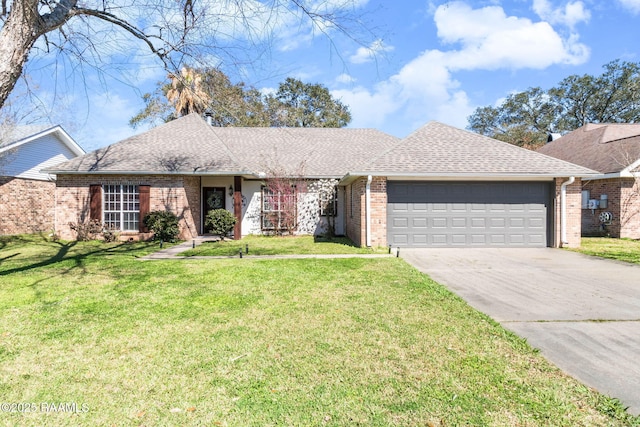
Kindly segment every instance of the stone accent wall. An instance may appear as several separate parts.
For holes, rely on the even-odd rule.
[[[627,238],[640,239],[640,180],[631,178],[613,178],[600,180],[584,181],[583,190],[589,190],[591,199],[600,200],[600,196],[605,193],[608,197],[608,205],[606,209],[582,209],[583,236],[596,236],[607,235],[618,238]],[[599,218],[600,212],[612,212],[613,220],[611,224],[602,227]]]
[[[68,224],[89,221],[89,185],[94,184],[121,184],[150,185],[150,210],[168,210],[176,214],[180,220],[180,239],[188,239],[197,236],[200,231],[200,184],[199,177],[172,175],[145,176],[123,175],[58,175],[56,184],[57,214],[55,228],[60,238],[67,240],[75,239],[75,233],[70,229]],[[147,238],[151,235],[134,232],[123,232],[120,238]]]
[[[366,185],[367,179],[362,177],[345,187],[346,201],[345,211],[347,236],[355,243],[360,246],[366,246]],[[386,246],[387,229],[386,225],[387,207],[386,177],[373,177],[371,185],[371,246]]]
[[[53,231],[54,226],[54,197],[55,183],[46,181],[0,176],[0,235],[24,234]]]
[[[567,210],[566,219],[566,229],[567,243],[563,245],[561,235],[561,185],[569,178],[556,178],[555,183],[554,212],[554,220],[551,226],[554,227],[553,242],[549,242],[552,247],[579,247],[581,243],[581,203],[582,187],[580,178],[576,178],[575,182],[566,188],[566,206]]]

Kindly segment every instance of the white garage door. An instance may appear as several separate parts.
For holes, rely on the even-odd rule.
[[[418,247],[449,246],[548,247],[550,225],[551,183],[542,182],[422,182],[388,181],[387,192],[388,198],[387,223],[388,243],[394,246],[409,246]]]

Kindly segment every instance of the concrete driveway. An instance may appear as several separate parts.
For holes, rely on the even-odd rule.
[[[599,259],[559,249],[499,249],[493,248],[471,249],[409,249],[401,248],[400,256],[436,281],[446,286],[464,299],[473,307],[485,313],[541,350],[542,354],[559,368],[602,393],[619,399],[634,414],[640,414],[640,266]]]

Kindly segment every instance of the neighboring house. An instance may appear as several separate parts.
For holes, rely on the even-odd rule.
[[[598,171],[598,175],[590,177],[582,182],[583,197],[582,204],[582,235],[609,235],[617,237],[640,239],[640,124],[588,124],[541,147],[538,152],[577,164]]]
[[[0,235],[42,232],[53,230],[55,221],[55,176],[40,171],[44,169],[86,153],[60,126],[40,125],[12,127],[0,136]]]
[[[189,115],[146,132],[48,169],[57,175],[57,232],[65,239],[75,238],[68,224],[93,218],[122,230],[124,238],[148,237],[140,223],[145,212],[169,209],[179,216],[182,239],[204,234],[204,214],[213,205],[233,211],[238,220],[234,237],[263,232],[269,221],[263,221],[272,208],[264,188],[265,181],[274,171],[302,178],[298,198],[299,216],[297,232],[323,234],[325,226],[313,186],[323,180],[334,180],[338,183],[336,228],[337,234],[345,234],[360,246],[543,246],[578,245],[580,240],[580,178],[595,173],[588,169],[433,121],[402,140],[372,129],[248,128],[219,128],[210,126],[198,115]]]

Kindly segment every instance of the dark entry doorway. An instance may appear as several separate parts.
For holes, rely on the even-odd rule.
[[[210,231],[206,226],[204,219],[210,210],[219,209],[226,209],[225,202],[226,196],[224,187],[203,187],[202,192],[203,196],[202,199],[203,231],[205,233],[209,233]]]

